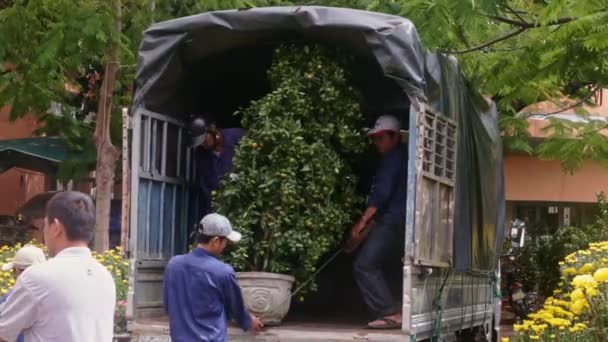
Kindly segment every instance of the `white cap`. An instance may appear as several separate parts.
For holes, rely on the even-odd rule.
[[[233,242],[238,242],[241,240],[242,236],[239,232],[233,231],[232,226],[228,219],[224,216],[214,213],[205,216],[200,222],[202,229],[200,232],[204,235],[211,236],[217,236],[224,237]]]
[[[399,133],[401,126],[397,118],[391,115],[383,115],[378,117],[373,128],[368,132],[368,136],[372,136],[382,132],[389,131]]]
[[[46,261],[44,253],[41,249],[35,246],[31,245],[26,245],[17,251],[14,258],[12,262],[7,263],[2,266],[2,271],[6,272],[16,267],[19,268],[24,269],[32,265],[38,264]]]

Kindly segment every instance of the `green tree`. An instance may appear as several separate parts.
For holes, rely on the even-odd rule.
[[[0,105],[10,105],[12,120],[27,114],[40,114],[47,124],[42,130],[52,133],[58,133],[65,137],[73,148],[86,152],[82,163],[71,163],[72,174],[81,174],[91,166],[89,162],[95,161],[96,179],[96,206],[97,222],[95,238],[95,249],[101,251],[108,249],[108,236],[110,201],[118,152],[111,139],[111,127],[119,123],[119,109],[113,100],[113,94],[126,94],[125,84],[131,84],[135,61],[135,51],[146,23],[141,18],[144,1],[130,1],[124,4],[119,0],[106,1],[86,0],[58,0],[54,1],[34,0],[16,0],[4,5],[0,12],[0,62]],[[96,113],[94,127],[84,122],[83,118],[89,110]],[[59,104],[60,113],[48,114],[52,104]],[[123,77],[117,81],[117,74]]]
[[[398,4],[399,9],[397,13],[413,20],[426,46],[431,49],[456,54],[471,85],[481,93],[491,96],[497,103],[501,112],[501,123],[506,134],[505,147],[531,153],[535,151],[528,142],[526,116],[519,112],[526,106],[540,101],[555,100],[567,95],[578,100],[573,107],[579,109],[583,103],[588,103],[597,90],[608,86],[608,0],[583,0],[579,1],[557,0],[548,1],[498,0],[424,0],[392,1],[378,1],[379,5]],[[552,119],[551,124],[547,129],[551,137],[540,144],[536,151],[543,158],[560,160],[565,170],[572,171],[580,167],[583,159],[592,159],[608,165],[608,140],[600,131],[608,127],[606,121],[592,121],[584,124]]]

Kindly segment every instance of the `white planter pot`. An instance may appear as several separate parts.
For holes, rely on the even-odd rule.
[[[274,273],[254,272],[238,272],[237,275],[238,282],[242,290],[245,305],[250,312],[259,317],[265,325],[279,325],[289,310],[291,299],[291,290],[294,279],[292,276]]]

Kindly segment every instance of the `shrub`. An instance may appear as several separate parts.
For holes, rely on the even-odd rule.
[[[362,203],[362,197],[356,191],[357,180],[348,161],[363,151],[367,145],[362,131],[363,127],[359,93],[350,85],[349,75],[344,67],[348,62],[344,53],[316,46],[299,46],[287,45],[275,50],[273,62],[268,73],[273,91],[241,112],[243,127],[249,131],[237,148],[234,163],[234,175],[224,180],[222,187],[214,198],[218,211],[225,214],[243,234],[244,239],[227,258],[238,271],[261,271],[291,274],[300,282],[313,274],[320,258],[340,242],[346,225],[352,222]]]
[[[591,243],[602,241],[608,241],[608,204],[604,192],[598,195],[598,206],[600,211],[594,223],[585,225],[581,227],[563,227],[551,234],[546,234],[538,236],[534,236],[526,240],[526,244],[518,259],[525,279],[532,282],[525,284],[531,287],[537,287],[541,293],[548,296],[560,281],[559,263],[566,255],[585,248]]]
[[[608,341],[608,241],[590,244],[587,249],[578,251],[567,256],[559,264],[561,272],[559,287],[553,291],[553,296],[547,298],[542,309],[535,313],[529,315],[529,319],[520,324],[514,326],[516,333],[515,341],[533,341],[537,340],[548,341]]]

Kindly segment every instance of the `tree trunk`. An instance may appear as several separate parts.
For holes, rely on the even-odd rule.
[[[98,252],[103,252],[109,249],[109,229],[111,200],[114,184],[114,177],[119,151],[112,145],[110,134],[112,107],[112,100],[119,64],[119,38],[121,30],[121,5],[120,0],[112,0],[114,25],[113,34],[106,56],[105,70],[99,98],[94,139],[96,144],[97,152],[96,175],[95,179],[96,187],[96,225],[94,239],[94,249]]]

